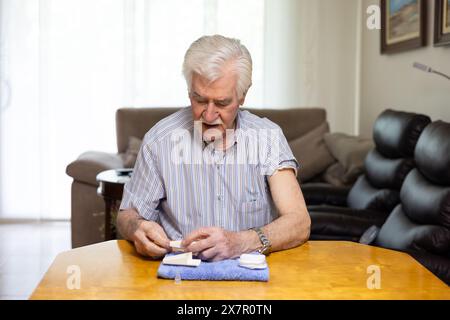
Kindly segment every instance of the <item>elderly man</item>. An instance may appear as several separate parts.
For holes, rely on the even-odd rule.
[[[280,128],[270,120],[260,118],[247,111],[239,110],[251,85],[252,63],[249,52],[238,40],[217,35],[202,37],[194,42],[186,52],[182,71],[187,83],[191,105],[163,119],[147,132],[137,159],[132,178],[125,186],[117,224],[122,236],[133,242],[138,253],[155,258],[160,257],[171,251],[169,244],[170,240],[181,240],[185,250],[196,253],[200,259],[214,261],[237,257],[244,253],[258,251],[264,254],[297,246],[308,240],[310,229],[310,218],[296,176],[298,165]],[[189,133],[181,143],[179,132]],[[183,161],[179,161],[176,154],[182,154]],[[184,142],[192,140],[192,144]]]

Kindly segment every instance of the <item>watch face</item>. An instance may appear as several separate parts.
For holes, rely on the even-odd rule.
[[[264,248],[262,248],[258,251],[262,254],[266,255],[269,251],[270,247],[264,246],[262,247]]]

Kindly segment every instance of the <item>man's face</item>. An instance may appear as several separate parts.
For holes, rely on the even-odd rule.
[[[245,98],[238,99],[236,89],[237,77],[232,71],[224,72],[224,76],[211,83],[206,79],[199,75],[194,73],[192,80],[192,88],[190,98],[194,121],[202,121],[202,133],[205,140],[213,141],[221,137],[225,136],[226,130],[234,128],[235,120],[240,104],[243,104]]]

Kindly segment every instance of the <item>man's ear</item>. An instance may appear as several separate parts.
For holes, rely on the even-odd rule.
[[[243,105],[245,101],[247,91],[246,93],[245,91],[242,97],[242,98],[239,99],[239,105],[242,106]]]

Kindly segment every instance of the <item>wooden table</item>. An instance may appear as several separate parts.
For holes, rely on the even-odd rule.
[[[97,190],[98,195],[102,196],[105,202],[105,235],[104,240],[110,240],[116,238],[117,236],[115,229],[113,231],[112,225],[115,226],[116,215],[118,210],[117,206],[121,199],[123,194],[123,190],[125,183],[129,181],[132,171],[129,169],[114,169],[101,172],[96,177],[97,182],[99,182],[99,186]],[[123,170],[127,171],[130,170],[128,174],[120,175],[118,174],[118,170]]]
[[[157,269],[160,262],[142,258],[136,254],[133,245],[124,240],[115,240],[75,249],[59,254],[32,295],[31,299],[211,299],[383,299],[450,299],[450,288],[407,254],[385,249],[343,241],[310,241],[304,245],[294,249],[273,253],[267,258],[270,269],[270,282],[206,281],[189,281],[183,280],[178,284],[171,280],[157,278]],[[69,275],[67,271],[70,265],[79,265],[81,273],[80,289],[69,290],[65,284]],[[381,276],[381,289],[368,289],[367,284],[368,275],[367,268],[371,265],[380,266]]]

